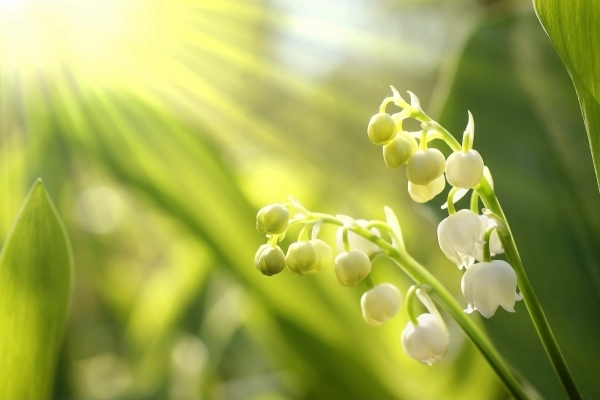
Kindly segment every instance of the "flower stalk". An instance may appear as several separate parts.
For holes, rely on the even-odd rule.
[[[498,200],[492,188],[485,177],[481,181],[479,187],[478,192],[486,207],[502,219],[504,225],[504,229],[499,229],[499,236],[503,246],[507,259],[517,274],[518,284],[527,309],[546,352],[569,398],[573,400],[583,398],[575,382],[562,353],[539,301],[535,293],[524,267],[505,216]]]
[[[464,313],[461,305],[457,302],[452,294],[424,267],[408,254],[406,250],[397,248],[367,229],[356,224],[348,228],[353,232],[378,245],[398,267],[402,269],[415,283],[427,285],[431,288],[430,292],[431,296],[458,324],[483,355],[497,375],[509,393],[516,399],[529,399],[521,385],[511,370],[482,330]],[[345,226],[342,221],[330,215],[318,213],[311,213],[310,218],[318,219],[324,222],[339,226]]]

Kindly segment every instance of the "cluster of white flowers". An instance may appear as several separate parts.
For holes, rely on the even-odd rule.
[[[333,263],[337,280],[342,286],[353,287],[363,281],[367,282],[368,290],[361,296],[360,305],[364,321],[371,326],[379,326],[396,316],[402,303],[402,295],[396,286],[386,282],[374,285],[369,277],[372,266],[372,258],[381,252],[381,248],[371,241],[349,230],[353,225],[364,228],[377,237],[381,237],[381,233],[366,220],[355,220],[344,216],[344,225],[337,230],[337,246],[339,251],[334,261],[332,248],[317,237],[320,229],[309,222],[300,233],[297,242],[291,244],[285,254],[277,243],[285,235],[290,224],[290,212],[288,208],[299,208],[293,205],[272,204],[261,209],[257,215],[256,226],[258,231],[266,234],[269,239],[268,243],[261,246],[255,255],[255,267],[265,275],[270,276],[280,273],[287,266],[288,270],[299,275],[313,274],[323,270]],[[413,316],[401,335],[401,342],[407,355],[425,364],[431,364],[444,358],[449,344],[449,336],[445,323],[426,293],[422,293],[421,289],[417,289],[417,294],[429,311],[416,317]],[[301,211],[291,219],[298,221],[307,217]],[[412,303],[412,296],[409,291],[408,297]],[[308,230],[312,230],[312,235],[308,235]],[[409,304],[411,314],[413,304]]]
[[[370,257],[380,250],[378,246],[366,239],[348,230],[348,227],[340,227],[337,235],[339,251],[333,262],[333,252],[330,246],[316,237],[318,233],[318,228],[312,227],[312,239],[301,232],[298,241],[289,246],[286,255],[277,244],[278,240],[286,233],[289,223],[290,214],[286,206],[279,204],[272,204],[261,209],[257,214],[256,225],[258,231],[267,235],[270,239],[268,243],[260,247],[255,256],[255,265],[258,270],[265,275],[270,276],[280,273],[286,266],[290,271],[299,275],[313,274],[323,270],[333,263],[335,267],[335,275],[340,284],[347,287],[355,286],[368,277],[371,271],[372,262]],[[376,286],[371,285],[368,291],[362,296],[361,303],[362,314],[366,323],[373,326],[379,326],[396,315],[400,307],[402,297],[399,290],[393,285],[389,283],[383,283]],[[354,224],[364,227],[368,227],[368,222],[364,220],[351,220],[348,225]],[[379,230],[372,228],[373,234],[379,236]]]
[[[516,292],[517,278],[513,269],[507,262],[499,260],[492,261],[491,257],[504,252],[502,240],[505,227],[502,220],[488,212],[478,215],[479,190],[482,183],[492,187],[491,177],[480,154],[472,149],[474,133],[474,122],[471,114],[463,137],[462,148],[448,132],[424,113],[416,96],[409,92],[412,101],[408,104],[393,87],[393,95],[385,99],[378,113],[371,118],[367,131],[369,139],[375,144],[382,146],[385,165],[394,170],[406,165],[409,197],[421,204],[432,199],[443,191],[447,181],[452,187],[448,195],[447,207],[450,215],[438,225],[438,238],[440,247],[444,254],[461,269],[465,269],[461,287],[468,304],[465,312],[470,313],[476,310],[487,319],[493,316],[500,305],[510,313],[521,296]],[[321,271],[333,264],[337,281],[343,286],[352,287],[364,281],[368,289],[362,296],[360,302],[363,318],[367,324],[378,327],[398,314],[403,298],[398,288],[389,283],[374,284],[371,278],[372,260],[386,248],[389,256],[392,252],[389,248],[404,249],[397,219],[391,210],[385,209],[388,222],[357,220],[343,216],[332,217],[325,214],[311,213],[290,196],[291,204],[272,204],[261,209],[257,214],[256,229],[267,236],[267,243],[259,248],[255,257],[255,266],[263,274],[269,276],[282,272],[285,268],[298,275],[310,275]],[[449,334],[445,323],[422,284],[408,289],[406,302],[409,321],[401,335],[401,343],[407,355],[424,364],[431,364],[444,358],[448,350]],[[337,237],[338,252],[334,260],[332,247],[317,237],[323,222],[333,223],[339,226]],[[296,242],[292,243],[285,254],[278,244],[293,224],[303,224]],[[455,151],[446,159],[440,150],[428,147],[428,141],[441,138],[449,142]],[[402,131],[402,123],[407,118],[414,118],[422,122],[422,132],[411,132]],[[456,210],[454,203],[472,189],[471,209]],[[412,305],[415,293],[429,312],[416,316]],[[402,111],[391,116],[385,112],[386,105],[392,102],[401,107]],[[422,280],[427,281],[426,275],[422,275]]]
[[[463,138],[462,148],[455,151],[446,159],[439,149],[427,147],[430,140],[441,138],[448,132],[427,116],[421,108],[418,98],[410,92],[411,103],[406,102],[392,86],[393,95],[385,99],[378,113],[371,118],[367,131],[371,143],[382,146],[385,164],[391,169],[398,169],[405,164],[409,195],[415,202],[424,203],[430,201],[444,190],[447,181],[453,188],[449,194],[447,205],[450,215],[440,223],[438,229],[439,245],[444,254],[461,269],[466,268],[461,287],[468,304],[466,314],[477,310],[486,318],[492,317],[499,306],[510,312],[514,312],[515,302],[523,297],[516,292],[517,278],[513,269],[507,262],[499,260],[492,261],[491,257],[504,252],[495,221],[485,215],[480,215],[469,209],[455,211],[454,204],[472,188],[474,197],[483,178],[491,182],[491,177],[480,154],[472,148],[474,135],[474,122],[471,113]],[[424,342],[428,336],[434,337],[441,331],[434,316],[425,314],[408,324],[418,323],[403,333],[403,341],[420,336]],[[414,118],[422,122],[422,130],[418,132],[403,131],[403,121],[408,118]],[[401,112],[391,115],[384,111],[389,102],[402,108]],[[413,356],[420,353],[405,344],[406,352],[423,363],[423,358]]]

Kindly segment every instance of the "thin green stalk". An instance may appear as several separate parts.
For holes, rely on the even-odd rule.
[[[582,399],[582,396],[573,378],[541,306],[527,275],[519,254],[511,231],[499,202],[493,190],[485,178],[480,183],[479,193],[486,207],[503,219],[506,229],[498,232],[508,260],[515,271],[518,279],[518,284],[526,306],[539,336],[551,362],[566,392],[570,399]]]
[[[522,400],[528,399],[520,384],[510,369],[482,330],[464,313],[462,308],[447,289],[425,268],[416,261],[404,250],[399,250],[367,229],[356,225],[349,229],[380,246],[397,265],[418,284],[428,284],[431,288],[431,294],[435,301],[450,314],[480,351],[497,375],[507,390],[515,399]],[[325,222],[343,227],[343,222],[327,214],[311,213],[311,217],[321,219]]]

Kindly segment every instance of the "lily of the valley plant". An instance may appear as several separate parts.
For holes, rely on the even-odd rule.
[[[448,183],[452,187],[445,205],[449,214],[438,226],[438,239],[441,250],[460,270],[465,269],[460,286],[467,305],[465,310],[445,287],[407,252],[397,218],[390,208],[384,207],[386,221],[366,221],[340,215],[335,216],[307,210],[298,200],[290,196],[290,203],[269,205],[258,211],[256,226],[258,231],[266,234],[267,243],[258,249],[254,265],[267,277],[287,270],[300,275],[315,274],[333,264],[338,282],[347,288],[365,282],[366,290],[359,301],[366,324],[377,326],[384,324],[399,312],[402,300],[401,291],[390,282],[374,283],[370,275],[373,258],[383,255],[388,257],[416,283],[406,291],[406,311],[410,320],[400,336],[401,345],[408,356],[424,364],[431,364],[444,360],[451,338],[436,304],[455,320],[484,356],[512,396],[518,399],[528,398],[522,386],[490,341],[469,314],[477,312],[487,319],[493,317],[500,307],[509,312],[515,312],[515,303],[523,299],[546,351],[569,397],[576,400],[581,397],[527,276],[507,221],[494,190],[491,174],[479,153],[473,149],[474,121],[470,112],[461,144],[444,128],[423,111],[417,97],[409,91],[410,103],[404,100],[393,86],[392,94],[383,101],[377,114],[369,121],[367,132],[372,143],[382,146],[384,162],[392,170],[406,165],[409,196],[416,202],[424,203],[439,195]],[[322,224],[338,225],[338,253],[334,258],[331,246],[317,238]],[[289,246],[285,255],[278,244],[292,225],[301,225],[297,241]],[[442,152],[427,145],[433,140],[443,140],[453,153],[446,159]],[[403,121],[409,118],[420,121],[422,129],[417,132],[403,131]],[[471,190],[470,208],[457,211],[454,204]],[[416,316],[413,307],[415,294],[429,312]],[[403,110],[390,116],[385,109],[391,102]],[[504,252],[508,261],[491,258]]]

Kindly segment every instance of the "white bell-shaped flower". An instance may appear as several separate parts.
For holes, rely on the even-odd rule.
[[[367,239],[351,231],[348,231],[348,240],[351,250],[358,250],[364,253],[369,256],[378,251],[380,251],[380,247],[374,243]],[[336,234],[336,240],[339,252],[344,252],[343,237],[343,232],[344,228],[340,227]],[[368,221],[361,219],[353,221],[358,225],[364,228],[366,228],[368,224]],[[380,232],[375,228],[371,228],[370,231],[377,236],[381,236]]]
[[[412,358],[424,364],[430,365],[445,358],[449,344],[449,334],[443,322],[437,317],[429,313],[425,313],[417,316],[417,326],[409,321],[401,335],[401,340],[403,348],[406,354]]]
[[[366,323],[372,326],[379,326],[395,316],[399,310],[402,300],[400,291],[393,285],[389,283],[382,283],[364,293],[361,299],[361,307],[363,317]]]
[[[408,161],[406,172],[408,180],[414,184],[418,185],[425,186],[443,174],[445,169],[446,162],[445,158],[441,152],[433,147],[425,150],[419,150],[414,153]]]
[[[508,312],[515,312],[514,308],[515,302],[522,299],[521,295],[516,293],[517,283],[517,276],[513,269],[507,262],[500,260],[495,260],[490,262],[476,263],[469,267],[463,276],[461,284],[461,289],[468,303],[468,307],[464,312],[471,313],[476,310],[484,317],[489,318],[493,316],[500,305]]]
[[[442,221],[438,227],[438,240],[441,249],[447,257],[456,264],[459,269],[467,268],[474,263],[477,252],[476,243],[480,243],[484,233],[484,229],[481,221],[478,215],[471,210],[463,209],[451,215]]]
[[[443,174],[425,186],[416,185],[411,182],[408,183],[408,192],[410,196],[414,201],[419,203],[423,203],[427,202],[432,199],[443,191],[445,187],[446,181]]]
[[[348,287],[354,286],[364,279],[371,272],[371,262],[368,256],[364,253],[358,250],[350,250],[352,251],[339,253],[335,260],[335,272],[338,282],[342,285]]]
[[[459,150],[451,154],[446,162],[446,177],[451,186],[468,189],[472,188],[478,184],[483,176],[484,164],[483,160],[479,153],[475,150],[472,149],[467,151]]]
[[[384,145],[396,137],[397,129],[397,125],[392,116],[386,113],[378,113],[371,118],[368,125],[368,136],[372,143],[379,145]]]

